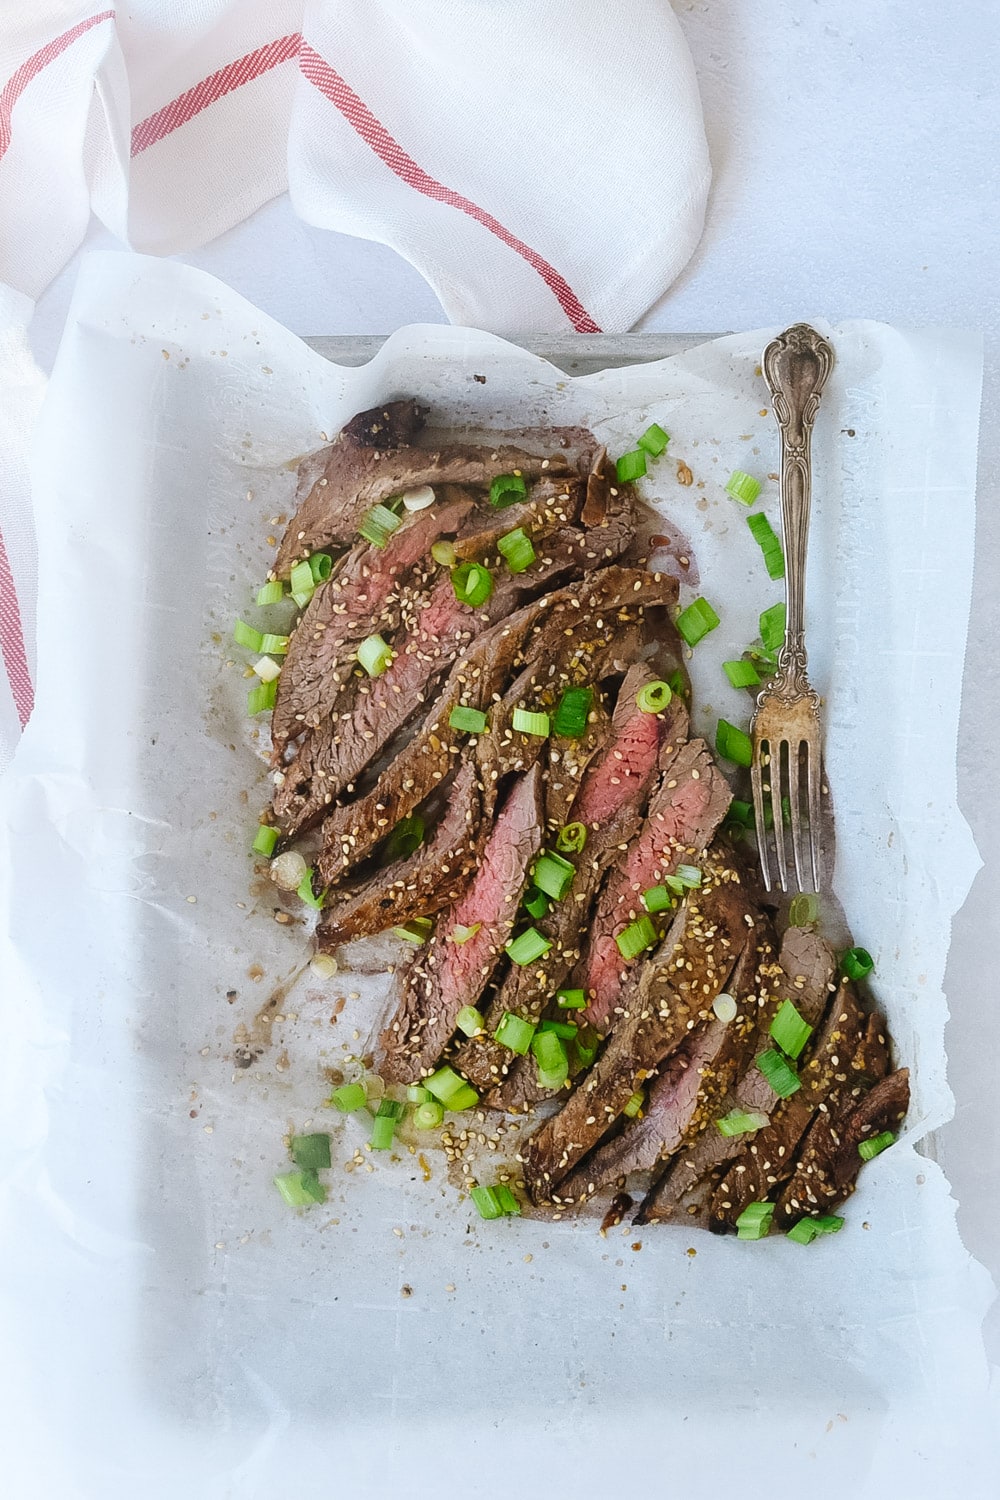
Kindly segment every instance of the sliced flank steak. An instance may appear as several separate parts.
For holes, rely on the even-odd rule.
[[[528,867],[539,850],[542,833],[542,776],[537,766],[515,784],[497,816],[483,850],[482,861],[468,889],[440,920],[433,937],[417,954],[403,978],[403,992],[397,1011],[382,1036],[382,1076],[391,1082],[414,1082],[432,1068],[455,1030],[457,1014],[463,1007],[476,1005],[513,931]]]
[[[524,1150],[525,1180],[535,1201],[556,1200],[559,1185],[591,1149],[597,1146],[617,1121],[630,1099],[698,1024],[711,1018],[713,1001],[724,988],[748,941],[753,941],[757,918],[739,881],[739,872],[719,847],[705,856],[702,887],[690,893],[674,917],[662,944],[650,960],[639,960],[621,992],[616,1025],[595,1063],[560,1110],[529,1139]]]
[[[777,971],[764,969],[759,994],[762,1003],[758,1017],[759,1047],[749,1046],[750,1061],[717,1109],[718,1118],[734,1109],[771,1115],[778,1103],[777,1096],[752,1059],[768,1046],[767,1033],[773,1015],[785,999],[792,1001],[807,1024],[818,1026],[834,989],[835,958],[828,945],[810,928],[789,928],[781,943]],[[717,1172],[747,1147],[747,1137],[726,1137],[707,1122],[704,1129],[680,1152],[644,1199],[634,1222],[639,1223],[694,1219],[704,1208],[705,1214],[719,1177],[706,1185],[707,1175]]]

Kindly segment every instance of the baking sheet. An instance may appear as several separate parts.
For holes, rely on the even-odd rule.
[[[758,610],[774,601],[743,515],[721,490],[732,467],[774,474],[778,444],[756,368],[767,332],[730,337],[668,360],[574,380],[519,348],[471,330],[404,329],[362,370],[332,366],[207,275],[136,256],[94,256],[85,268],[47,400],[35,463],[42,565],[37,713],[0,791],[4,977],[9,1023],[4,1085],[5,1227],[0,1282],[9,1382],[3,1405],[21,1495],[155,1495],[307,1497],[370,1479],[409,1496],[450,1477],[504,1495],[513,1454],[523,1495],[548,1494],[571,1462],[575,1493],[594,1496],[623,1477],[622,1453],[645,1453],[642,1478],[657,1492],[658,1453],[669,1454],[670,1491],[695,1496],[738,1481],[745,1493],[771,1493],[775,1471],[818,1492],[991,1494],[985,1362],[978,1331],[992,1287],[961,1246],[942,1174],[913,1148],[951,1112],[944,1067],[942,978],[951,922],[979,863],[955,802],[955,743],[971,574],[979,351],[960,333],[909,334],[861,322],[829,329],[839,355],[815,441],[817,484],[808,595],[813,677],[827,701],[827,762],[839,826],[834,886],[857,940],[872,950],[900,1059],[914,1070],[914,1101],[904,1142],[866,1168],[842,1235],[808,1248],[629,1229],[602,1238],[570,1224],[473,1221],[433,1151],[427,1183],[416,1157],[352,1165],[364,1131],[322,1110],[330,1068],[351,1074],[387,991],[390,943],[354,951],[352,968],[321,984],[308,972],[305,930],[278,925],[246,851],[266,788],[230,624],[262,577],[295,481],[287,464],[374,401],[412,390],[456,423],[512,425],[583,420],[619,451],[653,419],[674,436],[646,491],[690,550],[723,623],[692,659],[702,726],[746,711],[718,670],[755,633]],[[286,1131],[335,1129],[331,1201],[307,1216],[288,1212],[271,1187]],[[696,483],[677,484],[677,461],[689,463]]]

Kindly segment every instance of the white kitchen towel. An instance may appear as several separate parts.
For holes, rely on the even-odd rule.
[[[42,386],[24,335],[33,302],[80,245],[92,211],[132,248],[155,253],[181,253],[218,235],[288,187],[295,210],[310,223],[386,243],[421,270],[453,320],[499,331],[623,331],[659,297],[686,263],[701,233],[710,171],[693,65],[668,0],[361,0],[135,0],[126,8],[37,0],[0,12],[0,639],[6,671],[0,675],[0,769],[32,707],[34,555],[25,453]]]

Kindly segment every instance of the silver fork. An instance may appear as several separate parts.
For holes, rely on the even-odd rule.
[[[786,629],[775,672],[759,695],[751,727],[753,750],[751,773],[753,802],[762,875],[768,891],[772,886],[765,808],[769,797],[779,880],[782,891],[789,889],[782,800],[787,795],[795,872],[799,891],[820,891],[820,808],[821,734],[819,697],[809,683],[804,638],[804,590],[811,492],[811,435],[822,391],[835,359],[830,344],[807,324],[796,324],[774,339],[765,350],[761,362],[780,432],[780,498],[786,573]],[[812,885],[805,871],[803,810],[807,820]]]

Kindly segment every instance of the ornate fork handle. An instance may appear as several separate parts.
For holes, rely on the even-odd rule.
[[[770,691],[791,700],[813,694],[806,678],[807,658],[804,643],[804,588],[811,495],[811,435],[822,391],[834,362],[832,346],[808,324],[796,324],[777,337],[764,350],[762,369],[772,396],[772,408],[780,430],[780,497],[786,566],[786,632]]]

